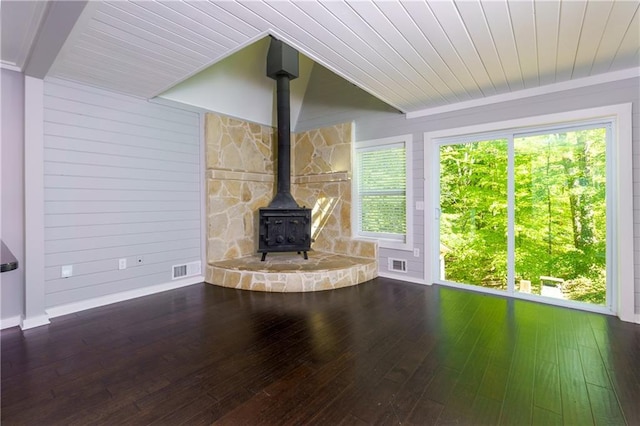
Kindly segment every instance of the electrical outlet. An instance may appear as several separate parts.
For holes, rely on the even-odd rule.
[[[416,204],[416,210],[421,211],[425,209],[424,201],[417,201]]]
[[[144,259],[143,256],[137,256],[136,259],[136,264],[138,265],[142,265],[144,263]]]
[[[121,258],[118,263],[119,269],[122,270],[127,268],[127,259],[125,258]]]
[[[419,257],[420,255],[420,250],[419,248],[415,248],[414,247],[413,252],[414,257]]]
[[[73,274],[73,266],[71,265],[65,265],[61,267],[61,277],[64,278],[71,277]]]

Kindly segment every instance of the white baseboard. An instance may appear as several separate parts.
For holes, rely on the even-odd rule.
[[[21,321],[20,315],[16,315],[16,316],[0,319],[0,330],[17,326],[21,325],[20,324],[20,319]]]
[[[394,279],[396,280],[409,282],[418,284],[429,285],[429,283],[423,279],[417,278],[407,277],[406,275],[402,274],[403,275],[397,274],[391,274],[383,272],[378,272],[378,276],[385,278]]]
[[[196,276],[178,280],[165,283],[146,287],[98,297],[68,304],[51,307],[46,310],[47,314],[52,318],[94,308],[132,299],[166,291],[196,284],[204,281],[204,276]]]
[[[640,314],[636,314],[635,317],[635,323],[640,324]]]
[[[23,331],[29,329],[46,325],[50,323],[48,315],[38,315],[38,316],[27,318],[21,316],[20,323],[20,327]]]

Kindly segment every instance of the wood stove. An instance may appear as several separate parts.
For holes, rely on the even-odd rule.
[[[258,252],[262,254],[262,261],[264,261],[268,252],[294,252],[303,253],[305,259],[309,259],[307,253],[310,249],[311,239],[311,210],[298,205],[290,193],[290,96],[289,81],[298,77],[298,51],[272,37],[267,57],[267,76],[276,80],[277,108],[277,192],[269,206],[259,209],[258,244]]]
[[[268,252],[291,252],[295,251],[304,255],[304,259],[308,259],[307,253],[310,249],[311,239],[310,231],[311,217],[311,209],[304,208],[286,209],[260,208],[260,214],[259,232],[259,248],[258,252],[262,253],[262,260],[264,261]]]

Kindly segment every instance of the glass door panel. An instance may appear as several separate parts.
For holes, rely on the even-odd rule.
[[[606,304],[606,148],[607,128],[577,130],[514,138],[515,212],[515,291],[560,299],[581,301],[601,305]]]
[[[494,289],[507,290],[507,188],[508,142],[506,138],[468,143],[441,145],[439,149],[440,167],[440,279],[445,281],[468,284]]]

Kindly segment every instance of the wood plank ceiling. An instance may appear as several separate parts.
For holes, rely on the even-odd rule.
[[[636,67],[640,65],[640,1],[452,0],[424,1],[293,1],[113,1],[89,2],[52,66],[48,74],[146,98],[151,98],[262,37],[270,33],[291,44],[307,56],[401,111],[408,112]]]

